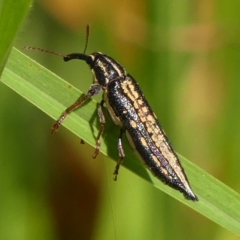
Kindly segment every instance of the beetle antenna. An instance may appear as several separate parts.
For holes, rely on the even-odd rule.
[[[23,49],[27,50],[31,50],[43,52],[48,54],[55,55],[60,57],[64,57],[67,55],[65,55],[51,51],[39,48],[38,47],[24,46]]]
[[[87,49],[89,39],[90,31],[90,27],[89,23],[86,27],[86,38],[85,45],[83,53],[85,54]]]
[[[24,46],[23,49],[27,50],[31,50],[43,52],[48,54],[55,55],[60,57],[64,57],[63,58],[67,56],[59,53],[57,53],[53,51],[46,50],[41,48],[28,46]],[[90,25],[87,25],[86,28],[86,38],[85,45],[83,53],[84,55],[87,49],[89,39],[90,31]]]

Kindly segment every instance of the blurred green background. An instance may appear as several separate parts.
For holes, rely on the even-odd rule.
[[[85,44],[85,28],[88,23],[92,26],[87,52],[101,51],[111,56],[121,63],[137,80],[160,120],[175,149],[184,156],[238,192],[240,191],[240,185],[238,176],[240,167],[239,128],[240,86],[240,29],[239,0],[221,1],[177,1],[171,0],[153,1],[113,1],[44,0],[34,2],[14,44],[18,48],[27,45],[39,47],[61,53],[82,52]],[[53,120],[1,83],[0,88],[0,189],[0,239],[124,239],[239,239],[236,235],[222,228],[166,195],[123,168],[120,169],[120,175],[117,184],[111,180],[115,162],[105,160],[102,155],[95,159],[91,158],[94,149],[85,144],[81,146],[79,138],[63,128],[54,136],[50,137],[50,130]],[[24,51],[30,56],[86,93],[92,81],[91,73],[84,63],[78,62],[63,63],[62,59],[42,53]]]

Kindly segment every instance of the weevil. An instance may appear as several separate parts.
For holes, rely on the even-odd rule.
[[[93,83],[86,95],[75,102],[74,104],[67,108],[54,124],[52,128],[52,134],[57,131],[64,120],[70,113],[80,107],[87,100],[93,96],[103,92],[103,97],[98,107],[98,114],[101,126],[97,137],[96,148],[94,154],[94,159],[99,154],[101,143],[101,137],[104,131],[105,119],[103,109],[104,104],[113,122],[120,127],[120,132],[118,138],[118,148],[119,158],[114,173],[114,179],[116,180],[120,166],[125,156],[122,141],[123,135],[125,132],[130,144],[137,152],[145,166],[159,179],[164,183],[175,189],[181,191],[187,200],[198,201],[198,197],[194,193],[191,188],[184,170],[177,155],[173,149],[156,116],[145,97],[136,80],[116,61],[111,57],[100,52],[95,52],[89,55],[85,54],[87,43],[83,53],[72,53],[67,55],[63,55],[37,48],[25,47],[25,49],[38,50],[57,55],[62,56],[65,62],[75,59],[82,60],[88,64],[93,74]]]

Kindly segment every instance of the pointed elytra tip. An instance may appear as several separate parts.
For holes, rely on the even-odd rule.
[[[195,202],[199,201],[198,197],[192,192],[190,193],[185,193],[184,196],[187,200],[191,200]]]

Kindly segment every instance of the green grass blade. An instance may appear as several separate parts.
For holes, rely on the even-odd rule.
[[[191,183],[193,189],[199,198],[199,202],[193,202],[185,200],[181,194],[174,190],[163,184],[149,173],[139,162],[130,147],[126,144],[125,148],[126,154],[126,158],[124,162],[124,166],[144,179],[149,182],[157,188],[165,192],[228,230],[240,235],[240,195],[187,160],[183,157],[180,158]],[[13,49],[2,75],[1,81],[53,118],[56,119],[64,111],[66,107],[72,104],[81,94],[81,92],[46,69],[21,53],[17,50]],[[69,116],[66,120],[63,125],[91,145],[95,147],[95,138],[97,131],[97,124],[93,119],[95,115],[93,115],[96,110],[96,102],[92,100],[90,102]],[[116,136],[118,132],[117,126],[114,131],[107,131],[102,145],[101,152],[113,159],[117,159],[116,140]]]
[[[0,4],[0,30],[1,38],[0,59],[0,74],[2,70],[7,59],[7,56],[10,51],[15,37],[22,22],[26,15],[30,5],[31,1],[32,0],[23,0],[15,1],[3,0]]]

